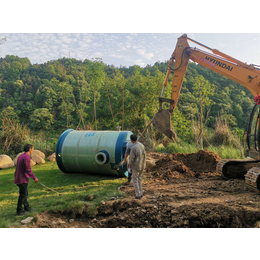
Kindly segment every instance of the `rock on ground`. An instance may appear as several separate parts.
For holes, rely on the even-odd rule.
[[[0,168],[3,169],[13,167],[15,165],[12,159],[8,155],[2,154],[4,155],[0,155]]]
[[[32,222],[33,218],[34,217],[28,217],[20,222],[22,223],[20,224],[27,224]]]
[[[47,158],[49,159],[47,160],[52,161],[56,161],[56,153],[55,152]]]
[[[18,153],[13,161],[16,166],[17,162],[17,161],[20,155],[24,154],[21,152],[22,153]]]
[[[31,159],[30,162],[30,166],[32,167],[36,165],[36,162]]]
[[[32,154],[30,155],[32,156],[36,155],[42,158],[43,159],[45,159],[45,154],[39,150],[34,150]]]
[[[20,155],[24,154],[22,153],[21,153],[17,154],[17,155],[13,161],[15,166],[16,164],[17,166],[17,161]],[[30,166],[32,167],[36,165],[36,162],[31,159],[30,162]]]
[[[32,160],[38,164],[44,164],[45,162],[45,154],[38,150],[34,150],[32,154],[30,156]]]

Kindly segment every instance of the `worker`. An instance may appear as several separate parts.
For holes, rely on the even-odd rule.
[[[124,159],[123,163],[125,164],[127,161],[127,159],[130,154],[131,149],[134,144],[130,141],[131,142],[128,142],[126,150]],[[128,168],[128,180],[126,184],[130,184],[132,177],[132,169],[129,165]]]
[[[145,148],[143,144],[137,141],[137,136],[133,134],[130,137],[130,139],[133,144],[131,148],[129,159],[129,165],[132,169],[132,174],[133,182],[135,190],[135,198],[140,200],[143,196],[142,189],[142,173],[146,166],[146,157]]]
[[[29,144],[26,144],[24,148],[24,153],[18,157],[17,164],[16,163],[15,178],[14,182],[19,188],[19,197],[17,206],[16,215],[20,216],[25,214],[25,212],[27,212],[31,211],[31,208],[27,200],[28,194],[28,188],[29,178],[32,178],[36,184],[40,180],[35,176],[31,170],[30,161],[30,156],[32,153],[34,149],[33,145]]]

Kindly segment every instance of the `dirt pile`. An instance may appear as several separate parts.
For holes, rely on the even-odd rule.
[[[224,180],[220,177],[203,179],[192,178],[180,179],[175,183],[150,183],[144,184],[144,197],[140,200],[135,200],[131,195],[127,198],[108,201],[101,203],[94,215],[89,213],[87,208],[77,214],[67,211],[57,213],[51,212],[38,214],[37,219],[37,223],[30,224],[25,227],[65,228],[113,228],[120,227],[131,228],[135,227],[142,228],[187,228],[198,228],[202,227],[206,228],[229,227],[235,228],[240,227],[260,227],[259,195],[248,190],[243,180]],[[126,186],[126,192],[130,194],[134,188],[130,186]]]
[[[205,150],[201,150],[197,153],[185,154],[180,154],[180,153],[165,155],[161,158],[157,160],[156,164],[151,170],[151,177],[159,179],[167,180],[183,178],[198,177],[202,174],[211,173],[207,175],[217,175],[216,170],[217,163],[222,159],[218,155],[212,152]]]
[[[198,228],[202,227],[219,228],[229,227],[233,228],[242,227],[254,227],[256,222],[260,219],[258,196],[247,189],[243,180],[231,180],[225,181],[219,176],[212,178],[204,178],[200,179],[194,178],[185,178],[181,183],[179,178],[176,183],[170,183],[166,184],[161,181],[158,183],[148,183],[144,184],[144,196],[142,200],[134,200],[130,198],[112,201],[108,201],[104,204],[99,206],[97,215],[95,219],[91,221],[90,226],[94,227],[109,228],[123,227],[130,228],[136,227],[151,228],[164,228],[168,227],[173,228]],[[126,191],[128,194],[131,188],[128,186]]]
[[[155,202],[143,203],[138,201],[120,200],[119,201],[100,206],[97,218],[91,223],[92,227],[110,228],[123,227],[131,228],[136,227],[164,228],[168,227],[173,228],[180,228],[189,227],[193,228],[206,227],[216,228],[223,227],[252,227],[259,218],[260,214],[253,211],[247,211],[243,209],[237,209],[231,208],[227,205],[222,205],[211,203],[205,203],[194,205],[182,205],[178,207],[174,207],[166,203]],[[99,220],[99,216],[103,218]]]
[[[217,164],[221,159],[218,155],[212,152],[205,150],[201,150],[196,153],[186,154],[172,154],[172,157],[174,160],[181,161],[189,168],[194,172],[196,173],[200,173],[215,172]]]
[[[146,154],[146,158],[149,160],[153,160],[158,161],[158,160],[163,158],[168,154],[163,153],[151,152],[147,151]]]
[[[152,177],[160,179],[168,180],[176,178],[194,177],[195,173],[193,172],[180,161],[173,160],[171,155],[168,157],[166,157],[157,162],[155,166],[152,168],[152,172],[151,173]]]

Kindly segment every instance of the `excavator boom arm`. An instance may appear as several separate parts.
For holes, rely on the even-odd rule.
[[[260,95],[260,71],[252,65],[248,65],[238,60],[215,49],[212,49],[191,39],[186,36],[188,35],[184,35],[179,38],[178,39],[175,50],[173,55],[171,55],[175,57],[175,65],[172,86],[172,90],[171,99],[175,102],[170,106],[171,108],[170,113],[173,113],[178,101],[182,85],[183,79],[185,75],[188,64],[189,59],[209,69],[229,78],[234,81],[244,86],[255,96]],[[192,41],[212,51],[213,53],[209,53],[196,48],[191,48],[188,43],[188,40]],[[164,87],[168,84],[164,83]]]
[[[189,50],[190,54],[190,59],[197,63],[214,71],[233,80],[234,81],[244,86],[255,96],[260,94],[260,70],[247,68],[238,64],[208,53],[195,48]]]
[[[175,134],[171,130],[171,122],[170,117],[173,113],[176,107],[178,102],[183,81],[188,65],[189,59],[220,74],[227,77],[236,82],[244,86],[255,96],[260,95],[260,71],[252,65],[248,65],[234,58],[215,49],[213,49],[189,38],[185,34],[178,38],[175,49],[171,57],[165,79],[163,85],[163,89],[159,98],[160,104],[159,110],[153,119],[153,126],[170,138],[174,138]],[[167,99],[163,98],[164,91],[168,83],[169,75],[173,71],[173,75],[171,99]],[[189,40],[201,46],[210,50],[212,53],[205,52],[197,48],[191,48],[188,43]],[[163,102],[167,102],[171,104],[169,109],[163,109]],[[174,68],[172,68],[174,60],[175,60]]]

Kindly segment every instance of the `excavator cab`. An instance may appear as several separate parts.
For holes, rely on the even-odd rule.
[[[246,139],[248,148],[248,156],[255,159],[260,159],[260,105],[255,105],[251,113],[247,131],[247,135]]]

